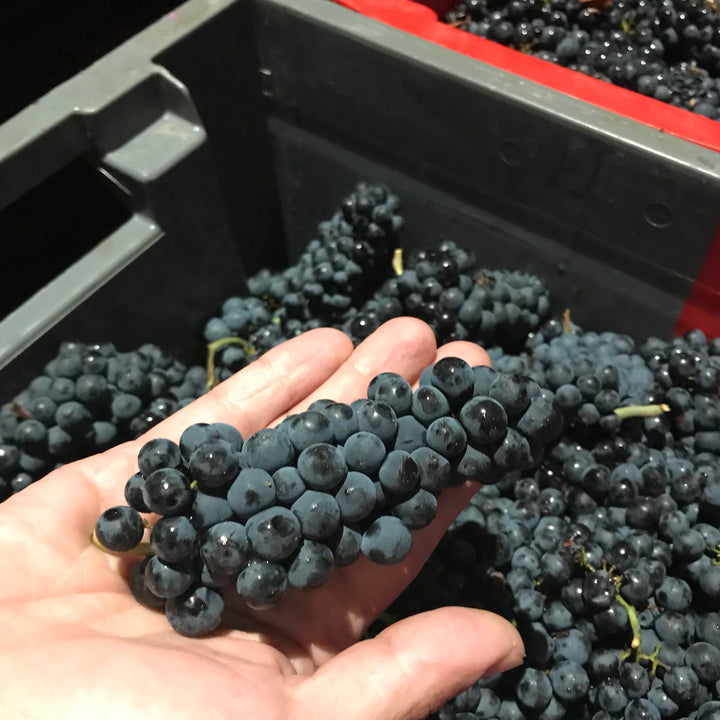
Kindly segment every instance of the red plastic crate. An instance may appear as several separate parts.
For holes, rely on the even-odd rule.
[[[441,22],[440,18],[457,3],[452,0],[334,0],[340,5],[414,35],[566,94],[698,145],[720,152],[720,122],[701,116],[583,74],[525,54]]]
[[[457,0],[334,0],[339,4],[363,15],[516,75],[700,146],[720,153],[720,122],[690,112],[549,62],[533,57],[441,22],[440,17],[455,6]],[[720,227],[678,319],[675,332],[680,334],[691,328],[700,327],[710,336],[720,336]]]

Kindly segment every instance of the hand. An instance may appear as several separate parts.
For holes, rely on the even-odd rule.
[[[487,353],[472,343],[454,342],[437,350],[431,328],[419,321],[401,317],[384,325],[354,351],[348,338],[334,329],[315,330],[281,345],[135,441],[60,468],[0,505],[0,706],[6,718],[195,720],[199,718],[281,720],[409,720],[421,718],[485,674],[496,673],[521,663],[523,644],[513,626],[498,616],[478,610],[448,607],[412,617],[392,625],[373,639],[357,642],[367,627],[419,571],[449,525],[477,488],[468,486],[444,490],[437,516],[429,527],[413,533],[413,550],[402,564],[390,567],[376,566],[362,557],[350,567],[335,570],[327,584],[317,590],[292,590],[276,608],[256,613],[231,602],[225,623],[241,629],[223,629],[204,639],[188,639],[172,630],[163,613],[140,606],[127,590],[128,559],[103,552],[89,542],[96,519],[106,508],[123,503],[123,484],[136,471],[137,451],[151,437],[177,438],[191,423],[223,421],[236,425],[245,437],[322,397],[348,402],[364,395],[369,381],[379,371],[396,371],[414,383],[427,365],[444,356],[460,356],[472,365],[489,364]]]

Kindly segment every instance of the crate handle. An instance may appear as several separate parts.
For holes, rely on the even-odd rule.
[[[0,211],[82,156],[88,158],[97,171],[110,180],[119,200],[131,213],[129,220],[105,238],[0,322],[0,368],[5,366],[114,276],[136,259],[163,236],[166,208],[158,208],[157,190],[168,170],[195,153],[207,140],[193,104],[184,86],[162,68],[149,66],[133,76],[124,87],[112,88],[108,97],[93,75],[79,76],[86,84],[79,86],[74,95],[82,100],[83,106],[67,107],[67,98],[73,95],[60,87],[0,127]]]
[[[163,233],[157,224],[140,214],[136,214],[114,232],[104,239],[91,251],[71,265],[0,322],[0,367],[5,366],[24,351],[35,341],[89,297],[101,286],[161,238]]]

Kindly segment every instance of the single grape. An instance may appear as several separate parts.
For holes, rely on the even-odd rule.
[[[146,505],[143,496],[143,491],[145,480],[141,473],[138,472],[129,478],[124,489],[124,497],[129,506],[142,513],[151,512]]]
[[[67,432],[73,437],[77,437],[88,432],[91,428],[94,417],[88,408],[79,402],[72,400],[58,405],[55,416],[55,423]]]
[[[98,519],[95,526],[95,535],[100,544],[109,550],[117,552],[124,552],[132,550],[142,539],[144,532],[144,523],[138,511],[131,507],[125,506],[117,506],[105,510]]]
[[[624,710],[628,703],[628,698],[619,680],[615,678],[609,678],[600,683],[597,690],[597,702],[600,708],[614,716]]]
[[[356,412],[359,432],[368,432],[372,433],[381,439],[386,448],[390,448],[394,442],[397,431],[397,416],[391,406],[386,403],[379,401],[372,401],[368,400],[357,408]]]
[[[621,666],[619,676],[620,681],[629,698],[639,698],[645,696],[650,686],[650,679],[646,670],[643,666],[635,662],[624,662]]]
[[[259,431],[247,438],[243,446],[242,453],[249,467],[263,470],[270,474],[282,467],[295,464],[295,451],[288,437],[276,429],[266,428]]]
[[[204,493],[200,491],[196,491],[194,497],[192,507],[189,514],[189,517],[194,527],[199,531],[210,527],[218,523],[233,519],[233,511],[226,498],[214,495]]]
[[[410,531],[399,518],[385,515],[375,520],[363,534],[361,545],[362,553],[373,562],[383,565],[390,565],[399,563],[407,556],[412,547],[412,536]]]
[[[378,471],[378,477],[384,489],[391,493],[402,495],[412,491],[418,486],[420,479],[419,468],[410,454],[401,450],[394,450],[388,453]]]
[[[297,516],[289,509],[279,506],[275,506],[264,510],[252,516],[248,521],[246,527],[247,537],[254,551],[260,558],[276,562],[283,560],[289,557],[297,550],[301,543],[301,527]]]
[[[666,577],[655,591],[655,596],[658,603],[664,608],[668,610],[673,610],[681,612],[685,611],[690,607],[692,600],[692,590],[686,581],[676,577]]]
[[[508,415],[516,417],[525,412],[530,404],[531,398],[531,391],[534,384],[529,378],[516,374],[498,374],[493,381],[488,390],[487,395],[496,400],[504,407]]]
[[[348,438],[343,447],[343,455],[349,470],[358,471],[370,475],[378,471],[386,455],[386,447],[380,438],[372,433],[363,431],[359,431]]]
[[[339,506],[343,522],[355,522],[365,518],[374,510],[376,495],[373,480],[366,475],[355,471],[349,471],[345,480],[335,494],[335,498]]]
[[[334,402],[321,411],[328,418],[335,440],[339,444],[343,444],[350,436],[358,431],[358,424],[355,410],[348,404]]]
[[[199,637],[209,634],[219,627],[224,609],[224,600],[219,593],[207,587],[200,586],[180,596],[168,599],[165,608],[166,616],[173,629],[182,635],[189,637]]]
[[[708,685],[716,683],[720,678],[720,649],[706,642],[695,642],[690,644],[686,651],[686,663],[695,673],[700,681]]]
[[[586,696],[589,689],[589,678],[584,668],[580,665],[571,661],[561,661],[553,666],[550,670],[549,677],[555,694],[561,702],[577,702]]]
[[[241,470],[227,492],[227,501],[240,521],[244,522],[257,513],[275,504],[277,497],[274,483],[271,475],[264,469],[255,467]]]
[[[181,470],[173,468],[160,468],[150,473],[146,478],[143,490],[143,498],[146,506],[153,512],[163,515],[174,515],[188,508],[193,500],[193,492],[188,478]]]
[[[413,392],[409,383],[401,376],[394,373],[388,374],[373,387],[373,381],[371,381],[368,391],[368,398],[375,401],[383,402],[390,406],[398,417],[407,414],[411,411],[413,396]]]
[[[433,365],[431,373],[431,384],[442,392],[446,397],[452,409],[458,409],[473,396],[475,380],[473,370],[464,360],[454,357],[447,357],[440,360]]]
[[[321,541],[333,535],[340,525],[341,513],[337,500],[333,496],[323,492],[308,489],[291,507],[292,512],[296,515],[300,523],[303,536],[308,539]]]
[[[237,574],[245,566],[252,556],[252,550],[249,544],[246,529],[242,524],[231,520],[225,520],[215,524],[207,530],[202,539],[199,550],[202,560],[210,572],[225,575]]]
[[[239,452],[242,450],[243,442],[243,437],[239,430],[230,424],[220,422],[210,423],[211,431],[214,432],[218,432],[219,438],[229,443],[235,452]]]
[[[296,415],[291,418],[288,427],[288,436],[297,453],[300,453],[308,447],[320,443],[331,443],[335,440],[330,421],[325,415],[317,411],[310,410]]]
[[[485,446],[501,440],[506,434],[508,421],[506,412],[501,404],[489,397],[475,396],[464,404],[460,412],[459,418],[467,434],[469,442],[478,446]]]
[[[289,507],[306,491],[306,486],[296,467],[292,466],[285,466],[275,471],[272,476],[275,486],[277,497],[277,502],[285,507]]]
[[[699,679],[695,673],[691,668],[682,666],[676,666],[667,671],[663,677],[663,688],[670,698],[677,703],[680,707],[691,708],[695,707],[698,695],[699,685]]]
[[[180,516],[163,517],[158,520],[152,528],[150,536],[150,544],[153,551],[160,559],[167,563],[172,563],[191,558],[195,555],[199,542],[198,533],[187,516],[179,515]]]
[[[172,564],[163,562],[159,557],[153,555],[145,568],[144,578],[148,590],[157,596],[166,599],[180,596],[188,590],[196,579],[191,565],[187,563]]]
[[[420,487],[437,495],[447,486],[450,480],[452,468],[450,462],[439,453],[428,447],[423,447],[415,450],[410,453],[418,468],[420,479]]]
[[[413,530],[423,528],[430,524],[435,517],[437,512],[438,502],[436,497],[429,491],[419,488],[408,499],[394,505],[392,511],[407,527]]]
[[[548,706],[553,695],[552,685],[548,676],[543,671],[532,668],[526,668],[522,673],[517,683],[516,690],[517,698],[521,705],[533,713],[540,713]]]
[[[297,469],[306,486],[315,490],[329,491],[335,489],[344,481],[348,471],[348,467],[341,450],[335,446],[327,443],[317,443],[308,446],[301,452],[297,460]]]
[[[141,448],[138,454],[138,465],[140,473],[145,477],[154,471],[161,468],[179,468],[182,463],[182,458],[179,446],[175,443],[169,440],[161,438],[157,438],[146,442]]]
[[[516,427],[521,433],[542,443],[546,444],[558,437],[563,429],[563,418],[557,405],[540,397],[534,397],[523,415],[517,422]]]
[[[197,423],[187,427],[181,435],[178,444],[180,448],[182,456],[185,462],[189,462],[194,451],[203,443],[209,440],[220,438],[220,433],[218,429],[207,423]]]
[[[467,436],[465,430],[459,422],[451,417],[443,417],[435,420],[428,426],[426,439],[429,447],[447,459],[452,459],[460,457],[464,454],[467,444]]]
[[[426,428],[417,420],[412,415],[398,416],[397,427],[397,432],[393,448],[395,450],[403,450],[407,452],[411,452],[427,445],[426,432]]]
[[[221,439],[210,439],[197,446],[190,457],[189,468],[192,477],[198,483],[198,487],[204,491],[220,488],[234,480],[237,476],[240,470],[235,451],[230,443]]]
[[[302,544],[288,571],[288,581],[291,586],[302,588],[315,588],[324,584],[329,578],[334,568],[334,559],[333,554],[329,547],[322,543],[305,539]]]
[[[438,389],[431,385],[421,386],[414,392],[411,405],[411,411],[413,416],[426,427],[439,418],[444,417],[450,414],[450,405],[444,394]]]
[[[255,559],[250,561],[237,577],[237,590],[243,599],[252,609],[264,609],[278,603],[286,592],[288,585],[288,576],[282,565],[266,560]]]
[[[516,431],[512,428],[509,428],[502,442],[493,455],[492,458],[502,472],[510,472],[527,468],[532,464],[532,458],[528,439]]]

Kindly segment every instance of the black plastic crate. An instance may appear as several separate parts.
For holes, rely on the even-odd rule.
[[[699,318],[710,334],[720,334],[720,303],[715,281],[713,248],[720,224],[720,155],[377,23],[325,0],[192,0],[0,127],[0,198],[3,257],[10,257],[14,244],[30,242],[45,233],[75,249],[78,258],[37,292],[16,292],[17,304],[0,324],[0,394],[6,398],[30,379],[63,339],[110,340],[128,350],[149,341],[194,363],[204,321],[224,298],[244,289],[244,270],[284,266],[312,237],[316,222],[327,216],[358,180],[384,181],[402,198],[406,220],[405,247],[412,248],[450,239],[473,248],[484,267],[516,267],[545,277],[559,309],[570,306],[574,321],[588,328],[665,336]],[[57,233],[59,219],[44,205],[53,196],[67,231]],[[9,261],[4,282],[12,287],[14,271]],[[61,245],[56,254],[70,262]]]

